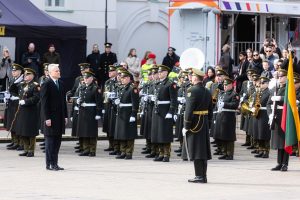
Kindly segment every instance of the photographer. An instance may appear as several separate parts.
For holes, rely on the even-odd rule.
[[[1,91],[5,91],[6,90],[6,86],[8,86],[8,82],[10,81],[12,77],[12,72],[11,74],[12,68],[11,66],[12,62],[12,61],[10,57],[9,50],[5,47],[4,46],[3,52],[3,56],[0,67],[0,83],[2,87],[1,86]]]
[[[25,67],[33,69],[36,73],[36,78],[39,78],[40,76],[40,55],[39,53],[35,51],[35,45],[34,43],[30,43],[28,47],[28,51],[26,52],[22,55],[22,65]]]

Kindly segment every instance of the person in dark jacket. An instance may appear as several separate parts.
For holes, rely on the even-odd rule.
[[[100,61],[101,57],[98,45],[94,43],[92,53],[87,56],[86,61],[86,62],[90,64],[90,68],[92,69],[95,74],[96,79],[97,77],[98,83],[100,83],[100,79],[101,80],[99,76]]]
[[[77,132],[77,136],[83,139],[83,152],[78,156],[88,156],[92,157],[96,156],[96,152],[98,132],[98,120],[100,120],[101,116],[102,107],[101,96],[100,90],[94,80],[95,73],[91,72],[85,72],[83,76],[84,78],[84,83],[83,88],[80,88],[81,92],[79,98],[78,97],[77,102],[79,109],[78,113]]]
[[[62,134],[66,133],[65,132],[65,126],[67,122],[68,118],[67,111],[67,107],[65,99],[65,95],[63,83],[59,80],[60,76],[60,70],[58,64],[51,64],[48,66],[49,76],[50,78],[42,85],[41,90],[41,108],[43,111],[43,115],[42,119],[45,119],[44,128],[44,132],[46,148],[46,170],[62,170],[64,169],[58,166],[58,155],[61,143]]]
[[[40,54],[36,51],[34,43],[30,43],[28,47],[28,51],[23,54],[22,57],[22,66],[25,67],[33,69],[37,74],[37,77],[35,78],[39,78],[40,76],[40,67],[41,61]]]
[[[262,70],[263,72],[262,64],[262,60],[259,55],[259,52],[258,51],[254,51],[253,54],[253,59],[251,63],[250,62],[251,66],[250,68],[256,71],[257,74],[261,74]]]
[[[240,60],[238,76],[236,78],[236,92],[239,93],[241,89],[242,85],[242,84],[246,79],[247,81],[247,69],[249,68],[250,64],[248,60],[247,61],[247,56],[246,52],[243,51],[239,53],[239,62]]]
[[[46,52],[43,56],[43,60],[42,58],[43,64],[45,63],[54,64],[60,64],[60,54],[55,51],[56,50],[54,44],[49,44],[48,48],[48,52]]]
[[[202,83],[204,72],[193,68],[192,87],[188,89],[187,96],[186,108],[184,116],[184,127],[182,131],[182,134],[187,137],[188,152],[191,160],[194,160],[195,178],[188,180],[188,182],[197,183],[207,183],[207,160],[212,159],[211,155],[209,133],[209,122],[212,118],[213,111],[212,98],[210,92],[206,89]]]
[[[173,68],[177,62],[179,62],[180,57],[175,53],[176,49],[172,47],[170,47],[169,46],[168,51],[167,55],[164,58],[162,64],[163,65],[167,66],[170,68],[171,72]]]
[[[24,153],[18,155],[21,156],[33,157],[35,148],[36,141],[36,137],[39,133],[39,123],[35,123],[39,120],[39,112],[38,105],[40,97],[39,92],[40,88],[38,83],[33,81],[35,76],[35,71],[30,68],[25,68],[24,77],[24,81],[20,83],[19,88],[19,110],[17,114],[17,118],[16,131],[22,138],[24,146]]]
[[[233,66],[231,66],[235,63],[234,62],[230,54],[230,45],[226,44],[222,47],[222,55],[219,61],[219,65],[221,66],[224,71],[226,71],[229,75],[230,78],[232,76]]]

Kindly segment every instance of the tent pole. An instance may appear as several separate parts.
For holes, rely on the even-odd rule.
[[[107,21],[107,11],[108,13],[107,8],[107,0],[105,0],[105,43],[107,43],[107,32],[108,28]]]

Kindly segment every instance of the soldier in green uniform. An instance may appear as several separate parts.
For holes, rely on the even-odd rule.
[[[271,94],[269,97],[267,105],[267,109],[269,117],[269,120],[270,124],[274,123],[274,127],[271,126],[272,130],[271,135],[271,148],[273,149],[277,149],[277,163],[278,163],[275,167],[270,170],[275,171],[287,171],[288,169],[289,154],[284,150],[285,144],[285,133],[282,129],[281,126],[281,122],[283,107],[285,91],[287,76],[287,71],[283,69],[279,69],[279,76],[278,74],[279,80],[279,88],[275,88],[276,92]],[[275,105],[274,107],[272,106]]]
[[[176,83],[172,82],[168,79],[168,74],[170,70],[167,66],[159,65],[158,73],[160,81],[156,83],[154,95],[154,104],[152,117],[151,136],[151,141],[154,143],[159,144],[159,156],[154,159],[154,161],[158,161],[169,162],[170,156],[171,147],[171,143],[173,140],[173,116],[176,110],[177,104],[177,87]]]
[[[19,110],[17,114],[16,125],[16,129],[17,133],[21,136],[24,146],[24,153],[18,154],[21,156],[33,157],[35,148],[36,141],[36,137],[39,133],[39,124],[35,122],[39,120],[40,115],[38,107],[40,96],[39,92],[40,88],[39,84],[33,81],[37,73],[33,69],[29,68],[25,68],[24,77],[24,81],[20,83],[19,88]]]
[[[5,114],[5,119],[6,121],[5,126],[6,130],[11,132],[12,142],[12,143],[7,146],[7,149],[11,150],[15,150],[16,149],[21,145],[20,141],[20,137],[16,134],[16,113],[18,109],[19,103],[18,89],[18,85],[22,82],[24,77],[23,76],[22,71],[23,73],[23,68],[20,64],[13,63],[12,66],[12,77],[13,77],[9,84],[9,94],[10,94],[7,98],[7,106]]]
[[[206,89],[202,83],[205,73],[197,69],[193,69],[192,86],[188,89],[187,93],[187,97],[186,108],[184,116],[184,127],[182,131],[182,134],[187,137],[187,141],[188,151],[190,158],[194,161],[195,177],[196,178],[188,180],[188,182],[197,183],[207,183],[207,160],[211,159],[210,141],[209,134],[209,122],[212,118],[213,110],[212,100],[210,92]]]
[[[215,129],[215,138],[221,141],[222,142],[222,146],[224,149],[224,155],[218,158],[220,159],[233,160],[234,154],[234,141],[236,141],[236,110],[238,107],[239,103],[239,99],[238,94],[234,91],[233,86],[233,80],[229,78],[226,77],[224,80],[224,92],[220,92],[218,99],[217,106],[218,110],[216,111],[218,112],[216,118],[216,125],[217,129]]]
[[[121,74],[121,82],[123,87],[120,92],[119,99],[114,100],[117,107],[117,112],[115,128],[114,138],[120,142],[120,146],[121,154],[116,157],[116,159],[132,159],[132,155],[134,150],[134,141],[137,136],[137,115],[139,104],[139,93],[137,88],[132,84],[133,78],[129,71],[123,71]]]
[[[83,152],[78,155],[81,156],[88,156],[92,157],[96,156],[96,152],[98,132],[98,120],[102,117],[100,117],[102,109],[101,102],[101,92],[97,85],[94,81],[94,76],[96,75],[92,72],[85,72],[83,78],[84,76],[84,85],[82,89],[81,93],[77,101],[79,108],[79,112],[77,126],[77,133],[78,137],[83,138]]]
[[[269,156],[270,144],[271,132],[268,124],[268,120],[267,107],[266,107],[270,94],[269,88],[268,88],[270,80],[269,78],[262,76],[260,78],[260,89],[259,91],[255,93],[255,97],[258,98],[259,103],[259,107],[257,108],[253,108],[252,112],[259,112],[258,113],[256,117],[257,121],[257,127],[258,125],[257,131],[258,147],[260,148],[258,149],[259,153],[254,157],[268,158]],[[260,110],[256,111],[256,109]],[[259,95],[259,97],[256,96]]]

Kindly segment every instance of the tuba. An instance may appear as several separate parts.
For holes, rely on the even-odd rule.
[[[242,102],[241,105],[241,113],[244,115],[250,115],[252,112],[249,106],[249,102]]]

